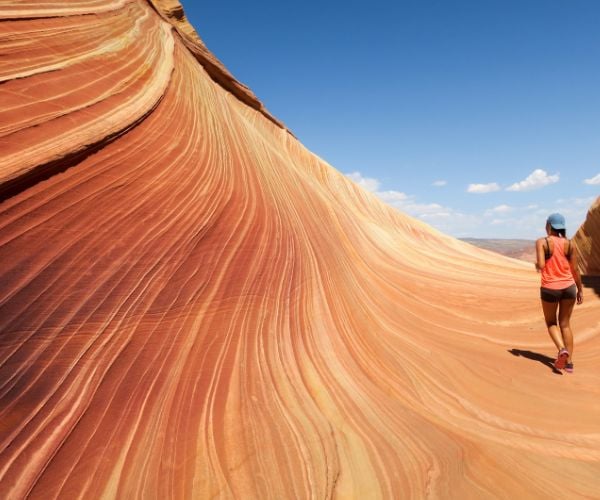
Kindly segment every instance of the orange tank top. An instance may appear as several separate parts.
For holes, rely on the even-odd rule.
[[[575,283],[571,270],[569,262],[565,254],[564,248],[566,239],[554,236],[549,236],[547,240],[552,240],[553,244],[552,255],[546,261],[541,273],[541,286],[549,289],[558,290],[567,288]]]

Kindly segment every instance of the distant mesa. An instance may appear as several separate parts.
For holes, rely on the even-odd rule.
[[[535,240],[517,239],[497,239],[475,238],[461,238],[461,240],[481,248],[492,251],[513,258],[525,261],[531,263],[535,262],[536,255],[535,250]]]

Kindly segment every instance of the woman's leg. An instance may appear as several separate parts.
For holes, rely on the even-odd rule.
[[[551,338],[555,344],[558,350],[559,350],[565,347],[562,335],[558,327],[557,318],[557,311],[559,303],[558,302],[549,302],[542,300],[542,306],[545,320],[548,331]]]
[[[559,312],[559,324],[563,341],[569,353],[568,362],[572,362],[573,348],[573,335],[570,326],[570,319],[575,303],[575,299],[564,299],[560,301]]]

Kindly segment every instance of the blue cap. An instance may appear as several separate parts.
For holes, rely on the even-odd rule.
[[[553,213],[547,218],[547,222],[552,228],[557,230],[564,229],[566,228],[565,223],[565,217],[558,213]]]

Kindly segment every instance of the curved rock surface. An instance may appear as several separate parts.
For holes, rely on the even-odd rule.
[[[582,274],[593,276],[600,276],[600,197],[598,197],[589,210],[586,219],[577,232],[573,240],[578,250],[579,260]]]
[[[550,364],[554,351],[546,334],[537,297],[538,278],[531,265],[470,247],[386,206],[305,149],[203,46],[174,1],[55,1],[0,2],[0,306],[0,498],[376,498],[595,497],[600,489],[600,306],[593,294],[574,314],[576,374],[553,375]]]

